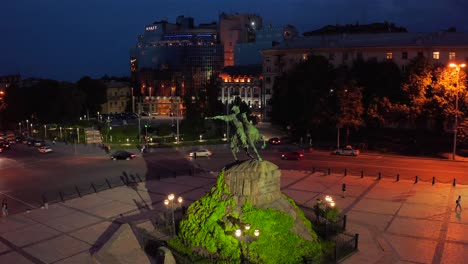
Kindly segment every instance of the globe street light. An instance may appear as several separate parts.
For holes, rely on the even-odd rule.
[[[456,83],[455,90],[456,88],[455,95],[456,99],[455,100],[455,114],[454,131],[453,144],[453,148],[452,159],[455,160],[456,152],[457,137],[458,123],[458,101],[459,95],[458,97],[459,89],[458,85],[459,83],[459,75],[460,69],[465,67],[466,66],[464,63],[460,64],[450,63],[452,64],[449,64],[450,67],[455,68],[456,74]]]
[[[28,137],[30,133],[29,132],[29,122],[28,124],[29,120],[26,120],[26,128],[28,133]]]
[[[44,141],[47,137],[47,134],[46,125],[44,125]]]
[[[19,124],[19,134],[22,135],[21,126],[21,122],[17,123]]]
[[[182,205],[183,199],[182,197],[178,197],[176,202],[175,197],[176,196],[172,193],[167,196],[168,197],[164,201],[165,206],[171,211],[172,232],[172,233],[175,238],[176,234],[175,221],[174,211]]]
[[[246,251],[247,263],[251,262],[250,261],[249,252],[249,247],[250,243],[254,241],[258,238],[260,234],[260,230],[259,229],[255,229],[253,233],[253,237],[250,231],[251,227],[250,224],[246,224],[244,227],[245,231],[243,237],[242,230],[240,229],[235,230],[235,236],[241,241],[245,242],[246,244]]]

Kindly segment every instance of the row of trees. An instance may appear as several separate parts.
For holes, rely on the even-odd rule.
[[[32,122],[69,124],[74,120],[78,120],[80,116],[86,115],[90,113],[96,113],[101,110],[101,106],[106,100],[106,87],[102,80],[91,79],[90,77],[84,77],[75,83],[63,82],[44,79],[36,82],[29,86],[17,87],[13,85],[6,90],[6,94],[1,113],[3,127],[23,121],[28,119]]]
[[[285,127],[291,127],[298,137],[319,130],[324,130],[330,132],[330,129],[345,128],[347,132],[361,128],[380,128],[387,127],[405,129],[420,129],[443,132],[450,130],[456,113],[455,108],[455,98],[459,97],[459,104],[458,117],[463,118],[467,109],[466,72],[461,70],[457,77],[457,71],[447,65],[436,64],[424,57],[417,58],[410,62],[405,71],[401,71],[397,65],[391,61],[379,62],[375,60],[364,61],[360,60],[354,62],[351,67],[342,66],[335,68],[323,56],[313,56],[290,71],[285,73],[276,80],[273,95],[270,103],[272,107],[272,122]]]

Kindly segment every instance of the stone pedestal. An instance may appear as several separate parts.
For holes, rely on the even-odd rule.
[[[230,168],[225,171],[225,182],[228,187],[230,192],[233,196],[234,200],[237,204],[243,204],[248,198],[254,206],[261,207],[279,199],[282,197],[280,189],[280,178],[281,174],[278,166],[268,161],[247,160]]]
[[[233,199],[237,205],[237,210],[240,211],[245,202],[250,201],[256,207],[265,209],[269,208],[285,212],[293,217],[295,224],[292,231],[307,240],[313,240],[310,232],[302,220],[298,218],[298,212],[299,208],[294,207],[283,195],[280,189],[281,185],[280,182],[281,173],[278,166],[268,161],[248,160],[235,165],[225,170],[225,174],[224,179],[227,186]]]

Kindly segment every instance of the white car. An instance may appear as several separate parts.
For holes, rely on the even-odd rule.
[[[353,147],[349,145],[343,148],[338,149],[333,152],[333,154],[338,155],[359,156],[360,152],[358,149],[353,149]]]
[[[47,146],[42,146],[38,148],[38,151],[42,153],[46,153],[53,152],[53,149],[51,147]]]
[[[195,150],[189,153],[190,158],[191,157],[195,157],[196,154],[196,157],[210,157],[212,154],[212,152],[207,149],[198,149],[200,150]]]

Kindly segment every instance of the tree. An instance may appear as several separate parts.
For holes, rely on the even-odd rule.
[[[84,104],[87,116],[90,113],[96,113],[101,111],[101,105],[106,102],[107,98],[106,97],[106,91],[107,89],[103,81],[99,80],[94,80],[87,76],[85,76],[78,81],[77,84],[78,89],[82,91],[85,95],[85,106]]]
[[[346,85],[337,91],[337,101],[338,109],[336,117],[337,121],[337,127],[339,128],[346,127],[346,145],[348,145],[349,140],[350,128],[356,129],[356,128],[360,127],[363,123],[362,115],[364,111],[362,104],[362,88],[358,86],[355,81],[351,80],[345,84]]]
[[[334,76],[333,67],[324,56],[310,56],[307,60],[299,64],[289,72],[287,72],[275,80],[273,95],[269,103],[272,107],[272,122],[285,127],[290,125],[298,137],[306,134],[309,129],[320,126],[330,128],[332,125],[333,107],[333,103],[330,103],[332,86]]]

